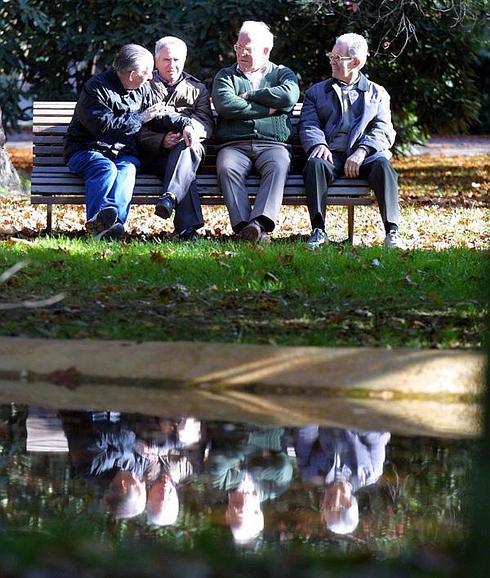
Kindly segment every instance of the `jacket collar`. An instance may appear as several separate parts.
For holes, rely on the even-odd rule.
[[[187,80],[192,80],[198,83],[198,79],[190,74],[184,71],[179,79],[173,86],[177,87],[182,81]],[[166,86],[170,86],[166,82],[160,75],[157,69],[156,68],[153,72],[153,81],[156,82],[160,82],[164,84]]]
[[[369,82],[367,78],[364,74],[360,73],[357,89],[364,92],[368,90],[369,86]],[[330,92],[333,88],[337,81],[336,79],[330,77],[325,83],[325,92]]]
[[[110,82],[112,82],[116,88],[120,93],[128,92],[121,82],[121,81],[116,71],[113,67],[110,67],[105,73]]]

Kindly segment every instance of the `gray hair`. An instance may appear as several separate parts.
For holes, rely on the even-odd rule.
[[[155,59],[161,50],[167,47],[173,46],[184,51],[185,55],[187,55],[187,46],[185,42],[179,38],[172,36],[165,36],[158,40],[155,45]]]
[[[136,44],[128,44],[121,47],[114,60],[113,66],[117,73],[123,74],[133,71],[141,72],[151,61],[153,67],[153,54],[145,48]]]
[[[361,68],[365,64],[367,59],[368,53],[368,47],[366,39],[362,36],[358,34],[354,33],[347,33],[340,36],[336,39],[336,43],[344,44],[347,48],[347,56],[354,57],[358,58],[360,62]]]
[[[268,25],[261,21],[244,21],[240,29],[239,34],[246,33],[250,36],[259,37],[263,41],[263,45],[271,50],[273,46],[274,37]]]

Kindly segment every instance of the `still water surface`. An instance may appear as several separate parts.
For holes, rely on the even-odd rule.
[[[202,532],[211,532],[242,548],[255,549],[285,547],[298,541],[316,548],[369,551],[380,557],[399,555],[412,545],[442,545],[466,535],[464,510],[471,473],[475,441],[404,437],[384,432],[364,432],[312,425],[299,428],[261,427],[250,424],[204,421],[191,417],[155,417],[114,412],[58,411],[12,404],[0,407],[1,444],[0,469],[0,523],[4,530],[43,529],[47,521],[54,518],[88,520],[95,537],[153,538],[187,546]]]

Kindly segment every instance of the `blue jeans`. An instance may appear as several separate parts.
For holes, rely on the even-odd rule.
[[[91,219],[102,209],[113,206],[117,211],[117,220],[124,224],[127,218],[136,178],[136,173],[140,166],[140,160],[130,155],[124,155],[112,160],[106,157],[102,153],[92,150],[81,150],[74,153],[70,158],[67,164],[71,172],[79,174],[83,178],[85,185],[86,210],[87,220]]]

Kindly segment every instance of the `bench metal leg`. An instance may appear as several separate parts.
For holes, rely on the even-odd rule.
[[[46,224],[47,222],[46,231],[47,233],[51,233],[52,231],[52,205],[47,205],[47,219]]]
[[[354,230],[354,205],[348,205],[347,210],[348,208],[348,239],[351,244],[353,244]]]

